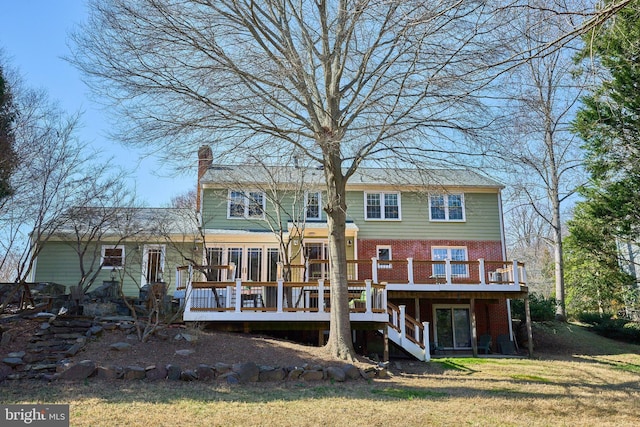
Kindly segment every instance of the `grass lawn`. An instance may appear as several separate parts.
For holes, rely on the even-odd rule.
[[[340,383],[314,382],[259,383],[252,385],[230,386],[218,383],[185,382],[108,382],[91,380],[81,383],[3,382],[0,386],[2,403],[70,403],[71,426],[211,426],[222,425],[251,426],[392,426],[467,425],[530,426],[625,426],[640,425],[640,347],[614,342],[593,334],[576,325],[556,325],[542,331],[550,342],[566,343],[563,349],[538,354],[539,359],[441,359],[425,364],[413,362],[409,373],[396,373],[391,379]]]

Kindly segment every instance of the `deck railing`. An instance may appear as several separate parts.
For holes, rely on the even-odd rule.
[[[374,283],[441,285],[526,285],[526,273],[524,264],[517,261],[496,261],[481,259],[474,261],[430,260],[416,260],[412,258],[397,260],[379,260],[375,257],[367,260],[347,260],[347,274],[348,280],[359,281],[370,280]],[[291,266],[291,280],[309,282],[319,280],[329,280],[329,260],[308,260],[303,264]],[[282,265],[278,271],[283,271]]]
[[[187,285],[185,296],[187,300],[186,309],[193,311],[228,312],[275,312],[279,313],[296,312],[327,313],[331,311],[331,292],[329,283],[322,280],[315,282],[285,282],[281,280],[274,282],[251,282],[238,279],[232,282],[194,281]],[[386,299],[385,284],[374,284],[368,280],[363,282],[350,283],[348,289],[349,300],[354,302],[349,308],[353,313],[386,313]]]

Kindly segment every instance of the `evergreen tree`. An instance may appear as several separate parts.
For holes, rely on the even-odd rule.
[[[16,155],[14,149],[14,136],[12,128],[16,113],[11,92],[4,75],[3,67],[0,65],[0,200],[12,194],[12,191],[9,180],[16,163]]]
[[[599,218],[607,218],[608,222],[614,225],[616,236],[626,240],[637,241],[640,231],[640,188],[640,0],[632,2],[612,19],[589,33],[585,51],[582,56],[585,62],[603,72],[599,85],[593,90],[591,95],[584,98],[584,106],[578,113],[574,129],[585,142],[587,168],[591,174],[593,191],[587,192],[595,214]]]

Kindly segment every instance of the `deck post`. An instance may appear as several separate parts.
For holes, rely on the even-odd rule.
[[[448,258],[446,258],[445,261],[445,276],[447,285],[451,286],[452,282],[451,261],[449,258]]]
[[[228,308],[226,309],[233,308],[231,295],[233,294],[233,287],[231,286],[227,286],[226,289],[225,308]]]
[[[479,265],[479,271],[480,285],[486,285],[485,261],[483,257],[478,259]]]
[[[423,343],[425,350],[425,357],[424,361],[428,362],[431,359],[430,354],[430,339],[429,322],[422,322],[423,328]]]
[[[476,315],[475,298],[470,298],[470,305],[471,327],[471,332],[472,336],[471,340],[473,357],[478,357],[477,332],[477,322]]]
[[[372,279],[373,283],[378,283],[378,271],[377,260],[376,256],[371,258],[372,262]]]
[[[284,280],[280,276],[277,281],[277,313],[281,313],[283,312],[283,308],[284,290],[283,291]]]
[[[318,312],[320,313],[324,313],[325,309],[324,304],[324,280],[320,279],[322,280],[318,280]]]
[[[406,320],[405,316],[406,310],[406,306],[404,305],[400,305],[399,308],[400,313],[399,314],[399,323],[400,333],[401,337],[400,338],[402,343],[405,339],[406,335]]]
[[[408,271],[408,283],[410,284],[414,284],[414,274],[413,263],[413,259],[412,257],[408,257],[407,259],[408,263],[407,265]]]
[[[372,311],[372,281],[368,279],[366,280],[365,281],[365,290],[366,300],[365,305],[366,309],[366,313],[371,313]]]
[[[389,360],[389,348],[388,331],[389,325],[385,325],[384,329],[383,330],[383,362],[388,362]]]
[[[519,286],[519,277],[518,264],[517,260],[513,260],[513,276],[514,286]]]
[[[242,280],[240,279],[236,279],[236,287],[235,285],[236,291],[236,299],[235,312],[237,313],[241,312],[242,304]]]
[[[529,295],[527,293],[524,299],[525,311],[526,327],[527,333],[528,349],[529,357],[532,358],[533,356],[533,344],[532,327],[530,309]]]

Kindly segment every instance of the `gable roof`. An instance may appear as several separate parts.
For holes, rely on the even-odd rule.
[[[404,168],[393,169],[389,168],[359,168],[348,181],[347,188],[366,186],[420,187],[425,188],[440,189],[454,187],[486,188],[501,189],[505,186],[495,180],[470,169],[429,169],[423,170]],[[308,168],[289,166],[267,166],[259,164],[251,165],[214,165],[208,168],[200,181],[202,186],[209,188],[227,188],[234,185],[271,185],[284,186],[305,183],[310,186],[320,186],[324,184],[324,173],[322,168]]]
[[[87,230],[93,228],[97,228],[103,236],[138,236],[159,234],[192,234],[197,233],[197,218],[194,209],[180,208],[142,208],[120,207],[105,207],[85,206],[71,208],[63,215],[56,219],[58,223],[56,234],[61,235],[69,234],[74,232],[74,227],[79,227],[80,230]]]

